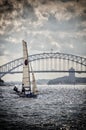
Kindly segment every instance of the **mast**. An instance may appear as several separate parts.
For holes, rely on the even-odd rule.
[[[23,74],[22,87],[24,87],[26,91],[28,89],[30,91],[31,91],[31,87],[30,76],[30,69],[28,61],[28,55],[27,44],[24,40],[22,41],[23,47]]]

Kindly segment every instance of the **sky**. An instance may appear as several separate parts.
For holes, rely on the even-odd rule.
[[[54,53],[55,52],[60,52],[77,55],[79,56],[86,57],[86,0],[0,0],[0,66],[12,60],[22,57],[22,40],[26,41],[28,45],[29,54],[32,54],[46,52],[50,52],[52,48]]]

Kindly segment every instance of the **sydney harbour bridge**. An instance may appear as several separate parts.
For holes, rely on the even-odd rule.
[[[51,52],[49,53],[44,53],[29,55],[28,60],[31,64],[33,68],[33,71],[36,73],[56,73],[56,72],[60,73],[69,72],[71,67],[72,68],[75,70],[72,72],[79,73],[86,73],[86,58],[70,54],[61,53],[55,52]],[[23,73],[22,72],[23,66],[22,68],[23,62],[23,58],[19,58],[17,59],[16,59],[5,64],[1,66],[0,67],[0,78],[6,75],[7,74]]]

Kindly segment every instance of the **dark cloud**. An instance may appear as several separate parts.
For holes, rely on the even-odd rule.
[[[72,6],[68,6],[67,9],[68,12],[73,13],[75,12],[75,8]]]
[[[86,40],[85,35],[85,27],[86,27],[85,23],[86,19],[85,0],[80,0],[77,5],[77,2],[76,4],[74,3],[78,1],[72,0],[24,0],[4,0],[0,1],[0,31],[1,35],[0,40],[0,46],[5,45],[1,49],[0,55],[6,55],[5,50],[9,50],[10,52],[15,54],[19,53],[21,49],[19,48],[23,45],[19,43],[21,43],[22,39],[26,40],[28,43],[28,49],[29,47],[29,43],[31,43],[31,51],[37,50],[38,51],[46,51],[51,49],[52,48],[56,51],[60,50],[61,52],[74,53],[86,55],[85,47],[86,49],[86,44],[84,44]]]
[[[5,11],[8,12],[12,11],[13,10],[13,6],[12,3],[7,0],[3,0],[0,5],[0,13],[4,13]]]
[[[82,11],[86,14],[86,10]]]
[[[24,19],[28,19],[32,21],[32,22],[37,20],[37,18],[35,14],[34,9],[31,4],[30,4],[28,0],[19,0],[21,1],[17,0],[3,0],[5,1],[2,0],[0,3],[0,21],[1,19],[0,25],[2,29],[3,29],[3,28],[8,26],[8,22],[11,22],[10,26],[14,21],[16,18],[16,20],[21,18]]]
[[[28,18],[32,20],[30,21],[37,21],[37,17],[36,16],[33,8],[32,5],[26,2],[24,5],[25,5],[23,11],[22,15],[21,15],[23,19],[28,19]]]
[[[73,1],[75,0],[61,0],[59,1],[66,2]]]
[[[47,0],[41,0],[39,1],[43,4],[46,4]]]

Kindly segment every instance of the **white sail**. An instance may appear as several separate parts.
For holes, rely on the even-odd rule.
[[[24,40],[22,41],[23,45],[23,74],[22,87],[26,88],[30,88],[28,89],[31,90],[30,75],[30,70],[28,60],[28,55],[27,44]]]
[[[37,95],[38,92],[36,82],[33,70],[32,69],[31,63],[30,65],[32,73],[32,93],[35,95]]]

